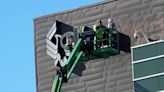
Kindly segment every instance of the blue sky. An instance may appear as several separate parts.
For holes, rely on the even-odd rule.
[[[34,52],[34,38],[33,40],[34,35],[33,24],[33,19],[36,17],[45,15],[65,10],[76,8],[78,7],[96,2],[103,1],[101,0],[1,0],[0,3],[0,92],[36,92],[35,80],[35,73]]]

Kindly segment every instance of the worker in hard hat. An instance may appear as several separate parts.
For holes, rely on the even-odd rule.
[[[112,18],[110,18],[109,17],[107,26],[109,30],[109,39],[110,37],[109,44],[113,43],[111,41],[115,39],[113,38],[117,38],[114,36],[117,36],[116,26],[115,25]]]
[[[96,35],[94,41],[95,43],[96,41],[95,45],[96,43],[96,47],[101,47],[103,43],[103,38],[104,30],[103,32],[104,26],[102,25],[102,21],[101,20],[97,20],[95,24],[94,26],[93,24],[93,29]]]

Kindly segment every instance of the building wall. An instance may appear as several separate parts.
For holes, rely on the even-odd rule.
[[[110,1],[112,0],[108,0],[100,3],[82,7],[75,9],[58,13],[53,14],[41,17],[35,18],[34,22],[35,44],[35,54],[36,76],[36,80],[37,92],[50,92],[51,87],[54,74],[56,69],[53,63],[53,59],[46,54],[45,39],[46,35],[50,29],[53,24],[55,20],[57,20],[70,25],[75,26],[80,26],[87,25],[91,26],[98,19],[102,19],[105,26],[108,19],[111,15],[114,20],[116,24],[121,27],[117,30],[131,39],[130,44],[135,45],[138,43],[142,43],[146,41],[142,37],[137,41],[133,36],[135,27],[139,31],[144,31],[147,36],[156,39],[164,39],[164,0],[117,0]],[[73,74],[68,82],[62,86],[62,92],[120,92],[132,92],[132,80],[131,63],[131,59],[130,52],[122,51],[120,55],[114,56],[108,58],[102,59],[104,58],[88,61],[83,63],[79,63],[75,72],[82,70],[82,75]],[[123,40],[121,43],[122,48],[127,48],[126,44]]]

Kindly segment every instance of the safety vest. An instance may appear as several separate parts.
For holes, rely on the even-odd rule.
[[[96,38],[99,39],[103,39],[104,30],[100,28],[96,27]]]

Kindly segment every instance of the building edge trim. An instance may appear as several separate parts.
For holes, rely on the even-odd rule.
[[[92,7],[95,6],[97,6],[102,4],[111,3],[115,1],[119,1],[117,0],[110,0],[108,1],[101,1],[97,3],[87,5],[81,6],[81,7],[68,10],[66,10],[59,12],[46,15],[42,15],[44,16],[34,18],[34,22],[35,21],[46,18],[56,15],[60,15],[63,14],[68,13],[79,10]]]

